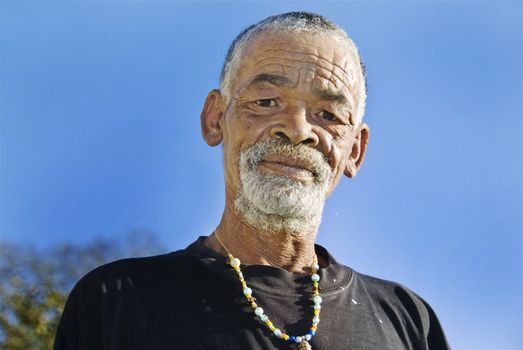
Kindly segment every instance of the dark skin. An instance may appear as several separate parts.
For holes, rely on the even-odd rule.
[[[314,244],[319,227],[313,227],[301,233],[277,232],[268,233],[249,226],[233,205],[240,191],[238,157],[241,150],[268,138],[282,138],[293,144],[303,144],[318,150],[327,158],[334,175],[327,194],[332,192],[343,175],[354,178],[362,164],[368,140],[369,127],[356,116],[356,107],[360,98],[357,87],[364,82],[354,78],[356,71],[360,69],[353,53],[346,44],[323,34],[301,33],[266,33],[258,36],[249,43],[233,80],[229,100],[225,100],[220,91],[214,90],[208,94],[201,115],[202,134],[207,144],[215,146],[223,142],[226,197],[225,207],[220,224],[207,243],[215,251],[226,253],[214,236],[218,235],[228,251],[246,264],[259,264],[280,267],[294,273],[307,273],[315,260]],[[313,181],[315,175],[306,162],[280,158],[266,159],[260,164],[260,171],[287,177],[307,184]]]

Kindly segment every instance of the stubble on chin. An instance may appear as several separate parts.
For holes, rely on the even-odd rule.
[[[326,194],[332,180],[332,171],[325,157],[318,151],[304,145],[294,146],[282,140],[271,139],[257,143],[241,152],[239,162],[239,168],[241,184],[240,194],[235,201],[235,207],[245,220],[247,224],[255,228],[269,233],[280,232],[297,235],[304,234],[316,229],[320,225]],[[283,176],[262,172],[259,168],[260,162],[271,155],[278,155],[296,159],[306,159],[313,164],[315,179],[310,183],[306,183]]]

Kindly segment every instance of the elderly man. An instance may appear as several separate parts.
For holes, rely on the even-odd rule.
[[[270,17],[243,31],[231,45],[222,72],[220,90],[212,90],[206,98],[201,115],[202,135],[209,146],[223,145],[226,201],[221,222],[209,237],[202,237],[186,249],[161,256],[117,261],[96,269],[83,278],[72,291],[57,332],[55,349],[306,349],[449,349],[435,313],[421,298],[401,285],[363,275],[339,263],[323,248],[314,244],[320,223],[325,200],[343,176],[354,177],[362,165],[370,128],[363,122],[366,94],[363,66],[356,46],[343,30],[325,18],[312,13],[294,12]]]

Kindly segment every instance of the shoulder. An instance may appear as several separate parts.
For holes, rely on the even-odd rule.
[[[127,258],[118,260],[104,264],[92,270],[80,279],[72,291],[75,292],[80,289],[85,291],[107,293],[115,290],[119,291],[124,290],[129,288],[144,287],[161,280],[174,277],[178,274],[188,273],[187,270],[196,268],[195,263],[198,260],[193,257],[185,255],[183,250],[175,252],[153,256],[134,258]]]
[[[110,295],[115,291],[122,292],[117,294],[125,295],[139,291],[154,289],[165,290],[179,286],[180,281],[197,283],[194,276],[206,277],[209,273],[207,256],[199,254],[204,237],[200,237],[197,241],[193,243],[187,248],[164,254],[153,256],[121,259],[101,265],[84,275],[76,284],[71,293],[70,298],[81,297],[97,297],[101,294]]]
[[[422,299],[417,294],[407,287],[400,283],[375,277],[357,272],[353,270],[354,278],[354,283],[360,284],[369,294],[378,299],[396,300],[403,302],[408,302],[423,303]]]
[[[147,257],[122,259],[99,266],[86,274],[77,282],[68,297],[56,332],[54,349],[101,349],[105,322],[116,324],[122,322],[119,317],[129,317],[142,311],[136,308],[142,307],[143,303],[137,302],[142,298],[149,300],[166,300],[175,291],[180,290],[178,276],[192,273],[190,271],[198,268],[197,258],[186,255],[183,250],[172,253]]]
[[[416,293],[402,284],[374,277],[356,272],[354,272],[353,282],[355,287],[362,293],[366,294],[378,310],[379,309],[390,320],[398,326],[417,329],[422,336],[426,338],[436,337],[442,339],[446,343],[439,321],[431,306],[421,297]]]
[[[400,308],[410,313],[420,313],[420,316],[426,316],[427,312],[427,303],[416,293],[407,287],[400,283],[371,276],[353,271],[354,275],[354,284],[357,284],[359,288],[365,291],[369,297],[378,302],[383,306],[388,305],[395,308]]]

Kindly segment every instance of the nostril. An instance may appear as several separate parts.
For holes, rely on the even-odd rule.
[[[315,142],[312,138],[308,138],[304,140],[300,143],[307,145],[314,144]]]
[[[275,135],[280,138],[287,141],[290,141],[289,137],[283,132],[279,131],[281,132],[276,132]]]

